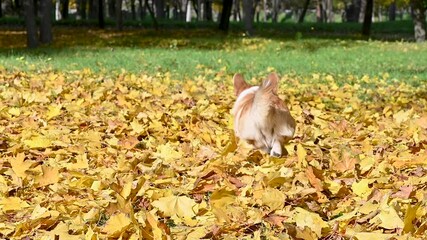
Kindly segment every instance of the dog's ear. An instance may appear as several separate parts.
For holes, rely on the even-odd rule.
[[[238,96],[241,92],[250,87],[250,85],[245,82],[243,75],[241,75],[242,74],[238,73],[233,76],[234,87],[234,91],[236,96]]]
[[[272,92],[276,94],[277,94],[278,90],[278,84],[279,78],[277,74],[275,73],[270,73],[267,77],[267,79],[263,81],[262,86],[263,89],[268,92]]]

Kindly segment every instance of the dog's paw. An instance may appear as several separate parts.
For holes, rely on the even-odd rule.
[[[270,156],[277,157],[281,157],[282,155],[282,149],[281,145],[279,141],[275,141],[270,151]]]
[[[270,154],[270,156],[275,157],[281,157],[281,154],[273,151],[271,151]]]

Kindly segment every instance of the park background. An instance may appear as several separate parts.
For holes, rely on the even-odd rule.
[[[0,0],[0,238],[11,239],[350,239],[424,239],[427,231],[427,161],[427,46],[425,42],[426,1],[325,0],[233,0],[214,1],[208,0],[128,0]],[[279,95],[287,104],[297,123],[294,139],[284,146],[287,155],[279,158],[271,157],[239,141],[234,136],[230,111],[235,100],[232,78],[235,73],[242,73],[250,84],[258,84],[272,71],[280,75]]]

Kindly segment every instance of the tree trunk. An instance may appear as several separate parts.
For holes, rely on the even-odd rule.
[[[191,7],[192,5],[190,0],[187,1],[186,10],[186,22],[191,22],[192,14],[192,9]]]
[[[220,29],[224,31],[228,31],[229,27],[229,23],[231,12],[231,11],[233,4],[233,0],[223,0],[223,6],[222,8],[220,21],[219,25],[219,29]]]
[[[98,25],[100,29],[104,29],[105,27],[104,9],[104,0],[98,0]]]
[[[146,11],[146,7],[144,3],[143,5],[143,0],[139,0],[138,3],[139,1],[139,16],[140,20],[143,20],[145,17]]]
[[[164,11],[165,4],[164,0],[154,0],[156,12],[156,18],[161,20],[164,19],[165,16]]]
[[[172,18],[175,20],[178,20],[179,18],[179,6],[177,1],[175,0],[173,6],[172,14]]]
[[[2,8],[2,1],[0,0],[0,19],[3,15]]]
[[[32,0],[24,0],[24,4],[25,20],[27,36],[27,47],[30,48],[36,48],[38,45],[37,35],[37,31],[36,20],[34,10],[34,1]]]
[[[95,20],[96,18],[97,20],[97,1],[95,0],[88,0],[89,6],[89,19]]]
[[[69,5],[69,0],[62,0],[62,10],[61,8],[62,19],[68,19]]]
[[[273,23],[277,23],[279,10],[279,1],[277,0],[272,0],[272,21]]]
[[[199,21],[203,20],[202,11],[202,0],[197,0],[195,1],[197,5],[196,13],[197,15],[197,21]]]
[[[369,38],[370,34],[372,20],[373,6],[373,0],[366,0],[366,7],[365,11],[364,20],[362,28],[362,35]]]
[[[317,0],[316,13],[316,18],[318,23],[324,22],[324,14],[323,5],[321,1],[322,0]]]
[[[76,16],[76,20],[85,19],[86,19],[87,16],[86,13],[87,0],[77,0],[76,3],[77,11]]]
[[[24,4],[20,1],[22,0],[13,0],[12,9],[16,14],[20,16],[22,15],[22,11],[26,11],[24,10],[26,9],[22,9],[23,5]],[[34,7],[34,2],[33,5]],[[25,6],[23,7],[25,8]]]
[[[389,21],[395,21],[396,19],[396,1],[393,1],[390,5],[388,10]]]
[[[115,18],[116,9],[115,6],[116,0],[107,0],[107,2],[108,8],[107,6],[108,12],[107,10],[108,14],[108,17],[113,18]]]
[[[118,31],[122,31],[123,29],[123,23],[122,8],[122,4],[123,0],[116,0],[116,4],[115,2],[116,8],[116,28]]]
[[[210,0],[205,0],[204,7],[204,20],[207,21],[211,21],[213,20],[212,15],[212,1]]]
[[[238,0],[234,0],[234,3],[231,5],[234,6],[233,11],[233,20],[236,21],[241,21],[240,8],[240,1]]]
[[[135,0],[132,0],[130,1],[131,5],[131,12],[132,20],[134,20],[135,22],[136,18],[136,9]]]
[[[156,30],[158,29],[158,25],[157,20],[154,14],[154,12],[151,6],[149,5],[148,0],[145,0],[145,6],[148,10],[153,22],[153,24]]]
[[[363,23],[364,21],[366,10],[367,0],[361,0],[360,3],[360,8],[359,17],[358,19],[359,23]]]
[[[267,0],[263,0],[263,12],[264,10],[263,21],[266,22],[267,22]]]
[[[243,0],[243,17],[244,27],[247,35],[251,36],[253,33],[253,18],[254,20],[253,11],[253,0]]]
[[[62,17],[60,7],[60,0],[56,0],[55,3],[55,20],[58,21],[62,19]],[[76,17],[77,19],[77,16]]]
[[[333,5],[333,0],[326,0],[325,3],[325,18],[326,22],[330,23],[333,22],[334,22],[334,18]]]
[[[41,12],[40,21],[40,42],[44,44],[48,44],[52,42],[53,41],[52,28],[52,18],[51,14],[52,12],[53,4],[51,0],[41,0],[40,5],[40,14]]]
[[[305,16],[309,5],[310,4],[310,0],[306,0],[304,4],[304,5],[301,15],[299,16],[298,23],[303,23],[304,21]]]
[[[423,0],[411,0],[411,3],[413,11],[414,32],[415,32],[414,36],[416,42],[424,42],[426,38],[426,26],[425,17],[426,19],[425,12],[425,8]]]

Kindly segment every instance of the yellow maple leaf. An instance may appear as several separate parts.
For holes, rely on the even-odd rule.
[[[298,161],[301,167],[302,166],[307,166],[306,157],[307,153],[303,146],[300,144],[298,144],[297,147],[297,153]]]
[[[146,129],[144,125],[139,123],[137,119],[134,119],[130,124],[134,133],[139,134],[145,131]]]
[[[396,123],[399,124],[400,124],[408,120],[409,120],[409,118],[413,111],[411,108],[410,110],[404,111],[406,110],[402,110],[394,114],[393,117]]]
[[[60,115],[61,113],[61,111],[62,105],[58,104],[60,105],[52,105],[48,106],[48,111],[46,115],[47,115],[47,120],[49,120],[55,117]]]
[[[59,180],[59,172],[58,168],[54,167],[47,166],[43,165],[44,166],[41,166],[43,174],[39,176],[37,176],[35,180],[39,185],[40,186],[45,186],[51,184],[57,183]]]
[[[373,224],[377,224],[381,227],[387,229],[403,229],[404,227],[404,222],[403,222],[394,208],[390,206],[386,206],[382,208],[379,214],[369,221]]]
[[[372,240],[387,240],[391,239],[397,235],[393,234],[389,234],[380,232],[357,232],[353,230],[349,230],[348,232],[346,229],[346,234],[350,235],[359,240],[363,240],[367,239]]]
[[[298,206],[295,210],[294,221],[295,219],[296,224],[299,228],[304,229],[304,227],[308,227],[310,229],[319,237],[321,237],[321,232],[323,228],[328,228],[329,226],[318,214],[311,212],[299,207]]]
[[[17,197],[7,197],[9,198],[5,198],[0,201],[0,208],[3,212],[8,211],[18,211],[23,209],[24,208],[29,206],[26,202]]]
[[[224,222],[229,220],[227,213],[231,204],[235,203],[236,196],[233,191],[229,191],[225,189],[220,189],[214,191],[211,196],[210,201],[212,207],[212,211],[216,217],[220,222]]]
[[[167,197],[163,197],[153,202],[152,205],[156,207],[161,211],[163,212],[164,216],[171,217],[169,216],[177,215],[178,217],[187,218],[191,218],[195,216],[198,211],[198,204],[192,199],[186,196],[169,196]]]
[[[403,231],[404,233],[408,233],[414,231],[415,229],[413,220],[416,219],[417,211],[421,204],[420,202],[414,206],[408,205],[408,206],[405,213],[404,220],[404,226]]]
[[[352,190],[356,195],[365,199],[371,194],[372,190],[369,186],[369,185],[371,182],[371,180],[367,179],[363,179],[358,182],[355,182],[353,183],[351,188]]]
[[[130,226],[131,222],[130,218],[125,214],[124,213],[120,213],[111,217],[106,223],[101,232],[105,232],[109,237],[116,237],[123,233]]]
[[[95,233],[91,227],[92,226],[89,226],[87,232],[85,234],[85,238],[83,239],[88,240],[94,240],[98,239],[98,235]]]
[[[24,140],[24,144],[28,146],[30,148],[46,148],[50,146],[51,146],[52,141],[48,138],[44,136],[40,135],[41,136],[37,136],[30,138],[32,139]]]
[[[82,236],[69,234],[69,227],[66,223],[62,222],[60,222],[55,228],[49,232],[48,233],[50,237],[50,239],[55,239],[58,237],[59,239],[76,240],[81,239],[81,237]]]
[[[49,212],[48,214],[48,209],[44,207],[41,207],[38,203],[31,214],[30,219],[33,220],[42,218],[50,216]]]
[[[262,201],[263,205],[265,205],[269,207],[271,211],[277,210],[283,208],[285,199],[285,195],[280,191],[278,189],[272,188],[268,188],[264,190],[262,196]]]
[[[13,172],[19,177],[23,179],[28,175],[25,172],[30,168],[33,163],[30,161],[24,161],[25,157],[25,154],[23,153],[18,153],[15,158],[10,158],[9,161],[12,167]]]
[[[16,117],[20,116],[21,112],[19,108],[13,107],[14,108],[10,108],[8,111],[9,114],[13,116],[17,116]]]
[[[181,151],[180,150],[176,150],[176,147],[172,145],[168,142],[168,143],[161,145],[158,146],[156,151],[154,154],[154,156],[163,160],[165,161],[163,162],[168,164],[171,163],[171,162],[179,159],[182,158],[183,155]]]

